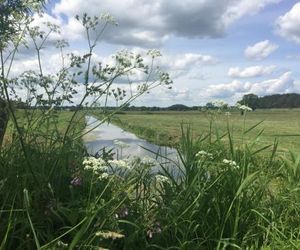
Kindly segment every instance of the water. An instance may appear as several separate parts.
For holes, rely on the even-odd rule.
[[[127,132],[116,126],[112,124],[105,123],[100,125],[95,129],[83,137],[88,153],[92,154],[92,155],[103,150],[104,147],[107,152],[110,148],[114,154],[114,158],[120,159],[125,158],[132,156],[143,158],[143,157],[148,156],[154,158],[161,161],[166,160],[165,157],[177,161],[177,152],[174,148],[160,146],[150,143],[145,140],[139,138],[132,133]],[[86,131],[94,127],[101,122],[92,116],[87,116],[86,119],[87,126],[86,127]],[[115,140],[121,141],[127,144],[127,147],[121,147],[115,144]]]

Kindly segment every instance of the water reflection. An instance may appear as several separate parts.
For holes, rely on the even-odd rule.
[[[94,154],[100,151],[104,148],[107,150],[112,149],[115,157],[119,159],[126,158],[132,156],[143,158],[144,156],[157,157],[160,161],[165,160],[164,156],[165,157],[175,160],[177,159],[177,153],[175,149],[167,147],[163,147],[150,143],[145,140],[139,138],[133,134],[125,131],[118,127],[112,124],[105,123],[100,125],[95,129],[83,137],[88,153]],[[86,130],[88,130],[99,124],[99,120],[91,116],[87,116],[86,119],[87,127],[86,125]],[[121,141],[127,144],[127,147],[123,147],[116,145],[115,140]],[[154,152],[164,157],[158,157],[152,152]]]

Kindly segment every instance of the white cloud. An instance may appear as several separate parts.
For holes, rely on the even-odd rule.
[[[82,34],[76,25],[73,17],[77,14],[81,14],[85,12],[91,15],[99,15],[100,11],[112,13],[120,24],[118,28],[110,28],[105,33],[104,39],[109,42],[126,45],[137,45],[143,47],[149,47],[162,45],[167,39],[173,35],[181,37],[195,38],[212,37],[219,37],[224,35],[229,25],[245,15],[251,14],[255,14],[268,5],[280,2],[282,0],[226,0],[218,1],[218,4],[210,0],[185,0],[187,1],[175,0],[171,1],[165,0],[155,0],[151,1],[143,0],[125,0],[121,1],[115,0],[87,0],[83,1],[77,0],[62,0],[54,6],[53,14],[59,15],[67,17],[68,21],[65,27],[70,38],[78,38],[78,34]]]
[[[282,16],[279,17],[276,22],[277,30],[278,34],[285,38],[286,39],[291,40],[299,44],[300,44],[300,1],[293,6],[291,10]]]
[[[228,76],[234,78],[245,78],[258,77],[272,74],[276,68],[276,66],[274,65],[267,66],[263,66],[259,65],[261,66],[254,66],[248,67],[243,69],[238,67],[234,67],[230,68],[228,72]]]
[[[264,81],[252,83],[250,82],[244,82],[235,80],[230,83],[224,84],[217,84],[208,86],[206,92],[206,96],[210,97],[219,98],[227,98],[248,93],[253,93],[261,96],[265,95],[283,93],[289,93],[295,91],[295,80],[291,76],[291,72],[287,72],[283,74],[278,78]]]
[[[268,40],[264,40],[246,48],[244,53],[246,57],[252,59],[261,60],[267,57],[273,52],[279,48],[279,46],[273,43],[272,43]]]
[[[283,74],[279,77],[280,78],[268,80],[258,83],[250,84],[250,87],[249,92],[254,93],[260,95],[274,94],[283,93],[288,93],[293,92],[295,91],[294,80],[291,76],[291,72],[287,72]]]
[[[186,75],[194,70],[196,70],[200,67],[212,65],[214,65],[219,61],[213,57],[209,55],[207,55],[196,53],[184,53],[180,54],[163,54],[163,58],[162,56],[158,61],[160,67],[170,73],[171,77],[173,78],[177,78],[181,76]]]
[[[206,94],[204,95],[208,97],[219,98],[227,98],[233,96],[235,93],[240,92],[246,92],[247,90],[242,82],[237,80],[235,80],[230,83],[226,84],[220,84],[212,85],[208,86],[208,87],[204,93]]]

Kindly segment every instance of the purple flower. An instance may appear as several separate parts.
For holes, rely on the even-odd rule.
[[[70,183],[72,186],[82,186],[82,179],[79,177],[77,176],[73,178]]]

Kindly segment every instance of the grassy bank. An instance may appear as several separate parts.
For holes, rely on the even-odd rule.
[[[145,158],[141,159],[135,157],[123,160],[113,160],[108,153],[95,156],[88,156],[79,137],[75,139],[79,128],[84,124],[83,119],[73,124],[70,134],[64,140],[60,140],[67,127],[65,122],[70,121],[73,114],[63,112],[58,114],[52,112],[51,121],[58,121],[59,127],[51,127],[47,130],[47,119],[38,127],[30,130],[27,126],[28,135],[22,146],[18,137],[13,137],[11,142],[2,147],[0,153],[0,221],[0,249],[106,249],[265,249],[299,249],[300,245],[300,197],[298,192],[300,180],[300,155],[294,154],[284,157],[277,157],[276,144],[267,149],[256,143],[255,128],[249,130],[243,127],[244,134],[252,133],[253,137],[247,140],[235,139],[229,126],[225,137],[218,130],[206,128],[206,136],[197,137],[187,124],[181,128],[177,144],[181,163],[166,160],[163,165],[154,159]],[[216,120],[212,119],[212,127],[217,127]],[[264,153],[264,158],[258,156],[259,151]],[[43,133],[41,139],[37,129]],[[23,118],[19,115],[20,123]]]
[[[113,122],[125,129],[134,133],[143,138],[160,145],[175,145],[179,142],[181,135],[181,123],[186,124],[190,124],[192,128],[194,139],[204,133],[208,133],[210,128],[209,124],[211,120],[211,116],[205,112],[175,112],[166,111],[164,112],[124,112],[124,114],[119,114]],[[275,137],[279,142],[279,151],[287,151],[287,149],[294,150],[300,153],[300,142],[299,138],[300,132],[300,110],[273,109],[275,110],[258,110],[247,113],[246,128],[250,128],[255,125],[261,122],[261,124],[247,134],[244,139],[249,141],[255,136],[262,131],[258,139],[261,145],[266,145],[274,143]],[[242,132],[244,125],[244,118],[236,111],[227,116],[224,112],[215,116],[212,130],[217,131],[221,134],[227,133],[227,120],[230,120],[230,129],[235,140],[242,141]]]

